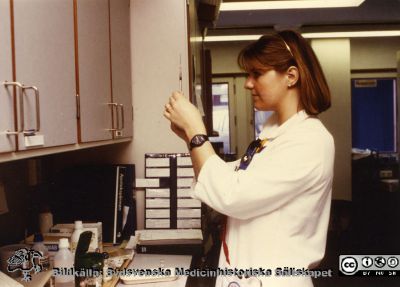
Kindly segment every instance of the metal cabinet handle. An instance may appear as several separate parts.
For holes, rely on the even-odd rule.
[[[109,131],[122,131],[124,128],[124,108],[123,104],[113,103],[107,103],[107,105],[111,106],[112,110],[113,109],[115,108],[116,116],[116,128],[114,128],[114,124],[112,124],[112,128],[110,129],[106,129]]]
[[[5,81],[1,83],[6,87],[11,86],[15,86],[21,89],[21,94],[22,92],[23,85],[22,84],[18,82],[13,82]],[[14,129],[14,131],[10,131],[8,130],[4,133],[7,135],[15,135],[19,134],[20,131]],[[14,117],[15,119],[15,109],[13,109]],[[15,99],[15,95],[14,93],[14,97]],[[18,123],[17,124],[18,126]]]
[[[39,91],[37,87],[33,86],[26,86],[18,82],[12,82],[4,81],[2,84],[7,87],[8,86],[16,86],[21,90],[20,95],[21,95],[20,106],[20,123],[19,128],[17,131],[11,132],[7,132],[7,134],[17,134],[22,133],[25,135],[34,135],[35,133],[40,131],[40,110]],[[24,115],[24,100],[25,90],[27,90],[30,89],[34,90],[35,95],[36,117],[36,128],[34,129],[29,129],[25,130]]]
[[[121,110],[121,128],[119,128],[119,127],[118,125],[118,130],[121,130],[121,132],[124,128],[124,105],[122,104],[118,104],[118,106]],[[118,117],[118,114],[117,115]]]
[[[118,124],[119,126],[118,119],[118,104],[116,103],[107,103],[107,105],[111,106],[111,109],[114,109],[114,107],[116,108],[117,116],[117,128],[114,128],[113,120],[112,123],[112,127],[109,129],[105,129],[109,131],[114,131],[118,130]]]
[[[22,98],[20,106],[21,114],[21,129],[25,136],[26,135],[34,135],[35,133],[40,131],[40,109],[39,92],[38,88],[34,86],[24,86],[23,84],[22,89]],[[35,96],[36,116],[36,128],[34,129],[29,129],[25,130],[24,125],[24,110],[23,97],[25,94],[25,90],[29,90],[30,89],[34,90]]]

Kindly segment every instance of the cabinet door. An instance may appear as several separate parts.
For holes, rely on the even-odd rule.
[[[40,116],[40,132],[34,137],[19,135],[19,149],[23,150],[29,147],[49,147],[77,143],[76,106],[76,90],[74,56],[74,41],[73,2],[69,0],[59,0],[55,1],[47,0],[14,0],[15,53],[16,63],[16,80],[24,85],[37,87],[40,93],[39,108],[35,102],[35,93],[31,90],[26,90],[26,93],[17,95],[19,108],[23,99],[24,108],[23,121],[25,129],[35,128],[38,124],[36,117]],[[34,141],[33,146],[26,146],[26,139]],[[43,135],[43,142],[39,137]]]
[[[15,131],[14,117],[13,88],[9,86],[8,88],[2,84],[5,81],[12,81],[12,55],[11,48],[10,9],[10,0],[0,0],[0,85],[1,83],[0,90],[0,152],[4,152],[13,151],[15,148],[15,135],[7,135],[7,131]]]
[[[112,129],[112,116],[110,103],[111,99],[110,45],[109,30],[109,0],[81,0],[77,2],[77,26],[79,81],[80,113],[81,142],[87,142],[112,139],[112,132],[108,129]]]
[[[118,112],[114,116],[115,127],[117,127],[116,123],[120,124],[121,131],[116,131],[114,134],[115,138],[127,137],[131,137],[133,133],[132,114],[132,107],[131,64],[130,41],[130,0],[119,0],[117,1],[110,1],[110,18],[111,40],[111,61],[112,83],[112,92],[113,102],[118,104]],[[123,118],[124,122],[122,125],[122,108],[123,110]],[[118,117],[118,121],[115,119]]]

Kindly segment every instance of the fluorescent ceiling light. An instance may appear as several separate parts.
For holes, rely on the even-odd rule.
[[[302,33],[303,38],[309,38],[313,39],[320,38],[345,38],[368,37],[391,37],[400,36],[400,30],[390,30],[386,31],[369,31],[347,32],[332,32],[310,33]],[[241,41],[249,41],[256,40],[262,36],[261,34],[257,35],[240,35],[218,36],[206,36],[204,40],[206,42],[218,42]]]
[[[257,40],[261,36],[263,35],[232,35],[228,36],[206,36],[204,40],[206,42],[220,42],[239,41],[248,41]]]
[[[345,38],[368,37],[391,37],[400,36],[400,30],[388,30],[386,31],[358,31],[350,32],[352,31],[346,32],[334,32],[312,33],[301,33],[304,38]]]
[[[238,2],[225,2],[221,3],[220,7],[220,11],[231,11],[254,10],[282,9],[294,9],[317,8],[327,8],[350,7],[357,7],[366,0],[290,0],[288,1],[260,1]]]

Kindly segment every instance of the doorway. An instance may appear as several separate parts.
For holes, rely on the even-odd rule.
[[[235,154],[238,158],[245,152],[248,145],[254,138],[254,124],[253,103],[249,92],[244,88],[245,76],[236,76],[226,77],[213,75],[213,87],[215,87],[213,93],[213,104],[214,102],[214,91],[215,91],[216,98],[215,103],[220,104],[215,106],[215,110],[222,109],[226,111],[228,110],[229,116],[224,115],[225,120],[229,118],[229,148],[230,146],[229,154]],[[228,95],[227,99],[218,95],[221,91],[221,89],[227,91]],[[228,100],[228,103],[223,103],[223,108],[221,108],[221,98],[224,101]],[[219,120],[217,119],[213,124],[214,131],[217,127],[216,124]],[[214,120],[214,111],[213,113],[213,122]],[[214,139],[210,138],[212,142]],[[224,147],[224,153],[225,151],[225,145]],[[214,105],[213,106],[213,112],[214,110]]]

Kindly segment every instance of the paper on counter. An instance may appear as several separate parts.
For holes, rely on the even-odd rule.
[[[134,248],[136,245],[138,241],[137,242],[137,237],[135,236],[130,236],[130,238],[128,242],[125,247],[125,249],[134,249]]]
[[[155,230],[150,230],[144,229],[146,230],[136,230],[134,235],[138,236],[139,234],[141,241],[146,240],[153,240],[174,239],[198,239],[202,240],[203,238],[202,232],[201,229],[171,229],[161,230],[153,229]]]

